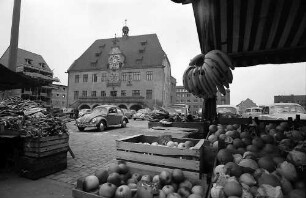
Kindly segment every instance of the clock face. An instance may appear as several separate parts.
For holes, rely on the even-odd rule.
[[[109,65],[110,69],[117,70],[115,69],[119,69],[120,57],[119,55],[112,55],[111,57],[110,55],[109,61]]]
[[[109,75],[110,81],[113,82],[118,82],[119,80],[119,73],[117,72],[111,72]]]

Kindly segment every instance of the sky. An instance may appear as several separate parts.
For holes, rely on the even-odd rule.
[[[195,21],[191,4],[185,5],[174,3],[170,0],[71,0],[21,0],[21,12],[19,32],[19,48],[41,55],[53,71],[55,76],[61,80],[61,84],[67,85],[68,79],[67,69],[95,40],[100,39],[112,38],[116,35],[121,37],[125,19],[130,30],[128,35],[157,34],[162,47],[169,59],[172,71],[172,76],[176,78],[178,85],[182,85],[182,76],[191,59],[200,53],[200,48]],[[244,68],[236,68],[233,72],[233,82],[230,86],[231,94],[231,104],[236,105],[248,98],[261,105],[273,103],[275,95],[306,95],[306,63],[297,63],[295,64],[269,65],[261,65]],[[13,6],[13,0],[0,0],[0,57],[5,51],[9,47]]]

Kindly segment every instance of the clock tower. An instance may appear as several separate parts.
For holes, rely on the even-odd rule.
[[[108,86],[114,86],[112,87],[119,86],[120,86],[120,76],[121,70],[124,65],[125,58],[123,54],[118,46],[116,46],[116,36],[115,38],[114,45],[110,51],[108,61],[108,70],[109,68],[108,75]]]

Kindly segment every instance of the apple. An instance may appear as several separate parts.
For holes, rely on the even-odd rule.
[[[126,174],[129,170],[128,166],[124,163],[120,163],[118,166],[119,168],[118,173],[122,174]]]
[[[194,146],[193,142],[188,140],[186,141],[185,142],[186,148],[189,148]]]
[[[117,186],[117,187],[121,185],[121,179],[119,174],[115,172],[113,173],[112,173],[108,176],[107,181],[108,182],[113,184]]]
[[[107,183],[102,184],[99,189],[99,195],[103,197],[113,197],[117,188],[115,185],[107,182]]]
[[[188,198],[201,198],[203,197],[197,194],[191,194],[191,196],[190,194]]]
[[[157,142],[154,142],[150,145],[155,146],[159,145],[158,144]]]
[[[180,195],[180,194],[173,192],[175,193],[171,193],[167,195],[167,198],[182,198]]]
[[[186,144],[184,143],[179,143],[177,147],[181,149],[185,149],[186,148]]]
[[[109,165],[108,169],[108,173],[110,174],[115,172],[119,173],[119,171],[120,169],[118,164],[113,163]]]
[[[83,187],[84,187],[84,191],[88,192],[96,189],[99,187],[99,179],[94,175],[90,175],[85,177]]]
[[[141,177],[142,176],[138,173],[133,173],[132,176],[132,178],[134,178],[138,181],[140,181]]]
[[[177,192],[178,188],[178,184],[173,182],[169,185],[172,185],[174,189],[175,192]]]
[[[170,184],[172,181],[172,175],[169,171],[165,170],[164,170],[160,173],[159,177],[161,184]]]
[[[148,175],[143,175],[141,178],[141,180],[149,182],[153,181],[152,180],[152,176]]]
[[[133,183],[137,184],[138,182],[139,181],[135,178],[131,178],[127,180],[127,184],[132,183]]]
[[[160,183],[160,180],[159,175],[154,175],[156,176],[153,176],[152,182],[156,183]]]
[[[188,180],[187,179],[185,180],[179,184],[179,188],[184,187],[186,187],[190,189],[191,191],[192,187],[192,183]]]
[[[170,142],[167,142],[166,146],[169,147],[174,147],[175,145],[173,141],[168,141]]]
[[[174,182],[179,183],[183,182],[185,179],[185,177],[183,171],[180,169],[174,169],[172,172],[172,178]]]
[[[128,186],[131,190],[136,189],[137,189],[137,184],[135,183],[129,183]]]
[[[107,179],[109,175],[107,170],[101,169],[97,170],[96,170],[94,175],[99,179],[99,184],[102,184],[107,182]]]
[[[174,142],[174,145],[177,147],[179,143],[178,142]]]
[[[158,198],[166,198],[167,196],[164,192],[163,190],[159,190],[159,194]]]
[[[126,185],[123,185],[119,186],[116,190],[114,198],[132,198],[132,192],[130,188]]]
[[[138,185],[137,190],[136,198],[153,198],[153,195],[152,188],[148,186],[144,185]]]
[[[177,192],[179,193],[177,194],[180,194],[182,198],[188,198],[188,197],[191,193],[190,189],[186,187],[183,187],[179,188]]]
[[[204,188],[203,187],[199,185],[196,185],[192,187],[191,192],[194,194],[201,195],[199,196],[204,196]]]
[[[174,192],[174,187],[171,185],[165,185],[162,189],[165,194],[167,195]]]

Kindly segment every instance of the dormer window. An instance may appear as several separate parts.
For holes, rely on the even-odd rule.
[[[25,59],[26,64],[30,64],[31,65],[33,60],[31,59]]]
[[[44,63],[39,63],[39,65],[43,68],[45,68],[46,64]]]
[[[144,49],[140,49],[139,52],[140,53],[144,53],[145,50]]]
[[[147,41],[141,41],[141,45],[144,46],[147,44]]]
[[[95,54],[96,57],[99,57],[101,53],[97,52]]]

